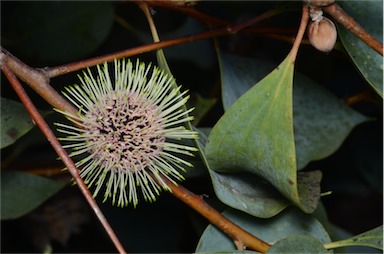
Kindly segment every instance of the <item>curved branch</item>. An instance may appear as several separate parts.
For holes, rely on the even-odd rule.
[[[324,11],[328,13],[330,15],[337,21],[354,34],[364,42],[378,53],[383,56],[383,44],[374,37],[369,33],[361,26],[350,16],[338,5],[335,2],[334,4],[324,7],[323,6]]]
[[[15,57],[6,50],[0,46],[1,51],[0,56],[2,64],[6,64],[12,71],[13,73],[27,84],[45,100],[51,105],[55,108],[75,114],[77,113],[77,110],[49,84],[50,79],[45,74],[43,71],[33,68],[27,65]]]
[[[192,42],[198,40],[211,38],[219,36],[229,35],[238,32],[238,31],[263,20],[274,15],[281,10],[275,11],[269,11],[256,17],[239,24],[233,25],[228,25],[224,27],[196,34],[184,36],[140,46],[133,48],[125,50],[120,51],[102,56],[89,59],[68,64],[49,68],[41,69],[41,70],[46,76],[50,78],[55,77],[79,70],[105,62],[110,62],[116,59],[118,59],[132,56],[145,53],[164,48],[185,43]]]
[[[150,52],[154,50],[160,49],[193,41],[228,34],[227,28],[222,28],[215,30],[201,33],[193,35],[185,36],[160,42],[152,43],[145,45],[125,50],[120,51],[102,56],[93,58],[64,65],[48,68],[42,70],[46,75],[51,78],[66,74],[105,62],[110,62],[117,59],[128,57],[145,53]]]
[[[262,240],[254,236],[248,232],[244,230],[225,217],[216,210],[210,206],[204,201],[202,197],[195,194],[186,189],[180,185],[176,185],[164,177],[162,179],[167,185],[171,189],[171,193],[176,197],[191,207],[198,212],[207,219],[214,225],[233,239],[236,244],[245,247],[264,253],[268,251],[270,247],[270,245]]]

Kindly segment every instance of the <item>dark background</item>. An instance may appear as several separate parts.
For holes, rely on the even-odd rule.
[[[353,234],[357,234],[381,225],[383,212],[382,179],[383,132],[382,119],[382,100],[373,94],[372,102],[364,102],[352,106],[361,113],[376,119],[357,126],[338,151],[326,159],[308,164],[307,169],[321,169],[323,173],[322,191],[333,191],[332,195],[321,198],[330,221]],[[76,188],[68,186],[32,213],[15,220],[1,221],[1,252],[41,252],[46,241],[51,241],[53,252],[115,252],[114,247]],[[168,193],[163,193],[157,202],[150,204],[141,202],[137,208],[118,208],[99,202],[105,214],[126,248],[127,252],[193,252],[200,236],[208,223],[198,214]],[[34,9],[34,15],[28,12],[30,6],[22,2],[3,2],[1,4],[1,45],[21,60],[33,67],[54,66],[134,47],[144,43],[139,37],[114,20],[103,38],[93,51],[79,49],[79,53],[73,57],[60,43],[52,45],[65,52],[56,58],[44,54],[44,50],[35,50],[32,55],[29,49],[39,48],[39,40],[29,42],[37,43],[29,48],[15,42],[24,40],[23,26],[40,10],[39,17],[46,14],[42,8]],[[223,112],[220,99],[220,75],[211,40],[191,43],[191,55],[179,53],[185,51],[181,45],[181,50],[171,49],[165,51],[171,69],[178,82],[195,94],[208,98],[218,98],[217,103],[200,123],[200,127],[212,127]],[[308,45],[302,45],[295,68],[323,85],[341,99],[345,99],[359,92],[370,88],[351,62],[348,56],[336,50],[326,54],[317,51]],[[290,50],[291,44],[250,34],[238,34],[220,38],[219,42],[223,50],[235,54],[253,56],[263,55],[280,62]],[[12,154],[18,145],[32,138],[41,141],[33,142],[4,170],[54,166],[60,166],[55,154],[38,130],[34,129],[14,145],[2,150],[2,161]],[[257,15],[273,7],[277,3],[265,2],[208,2],[200,2],[195,8],[214,16],[238,22]],[[121,1],[114,4],[113,15],[121,17],[139,33],[148,34],[148,25],[142,12],[134,4]],[[156,8],[154,18],[161,35],[176,36],[174,32],[184,24],[187,16],[167,10]],[[207,201],[221,211],[226,207],[216,199],[208,174],[204,174],[187,180],[183,185],[195,193],[208,195]],[[280,15],[259,25],[275,26],[296,32],[301,14],[297,11]],[[51,84],[60,91],[63,86],[77,82],[76,74],[73,73],[53,79]],[[1,75],[1,93],[3,97],[18,100],[6,79]],[[50,109],[49,105],[31,90],[27,89],[32,99],[40,109]],[[154,52],[137,56],[145,62],[156,62]],[[78,9],[85,14],[94,2],[82,2]],[[36,31],[49,24],[43,19],[36,21]],[[68,174],[53,177],[58,180],[68,180]],[[50,2],[31,2],[40,6]],[[52,123],[58,116],[48,116]],[[182,31],[186,35],[192,31]],[[67,44],[73,39],[69,36]],[[54,52],[55,48],[45,51]]]

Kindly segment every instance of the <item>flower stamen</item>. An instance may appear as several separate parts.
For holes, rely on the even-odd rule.
[[[182,110],[189,97],[185,97],[186,91],[180,92],[181,87],[173,88],[174,80],[155,67],[146,66],[138,61],[134,69],[131,61],[115,61],[114,83],[111,80],[106,62],[103,67],[97,66],[98,75],[96,81],[89,69],[80,79],[81,85],[75,85],[67,88],[64,94],[78,109],[77,115],[57,110],[76,125],[70,126],[58,123],[59,131],[68,136],[59,140],[71,143],[63,146],[67,149],[72,149],[70,156],[84,156],[76,165],[80,168],[80,174],[89,187],[95,185],[94,196],[95,198],[105,185],[104,201],[111,196],[113,205],[117,200],[117,206],[125,206],[132,202],[135,207],[138,202],[137,187],[146,201],[154,202],[161,189],[170,190],[161,177],[162,175],[171,181],[184,179],[180,172],[185,171],[182,165],[190,167],[192,164],[178,157],[177,154],[192,155],[196,148],[175,143],[170,140],[197,139],[197,133],[182,126],[194,118],[187,115],[194,109]],[[147,78],[152,70],[149,80]]]

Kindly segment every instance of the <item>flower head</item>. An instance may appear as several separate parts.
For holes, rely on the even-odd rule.
[[[137,61],[135,68],[130,61],[115,61],[114,83],[109,74],[107,62],[102,66],[97,66],[98,73],[95,80],[90,70],[80,78],[81,85],[67,86],[65,96],[79,109],[76,115],[58,110],[74,123],[74,126],[57,123],[60,132],[64,133],[69,136],[59,139],[69,143],[63,147],[73,149],[69,156],[83,156],[75,165],[80,169],[80,174],[89,188],[95,184],[94,198],[103,188],[105,192],[104,201],[109,197],[120,206],[125,206],[132,202],[135,207],[138,202],[137,189],[140,189],[145,200],[154,201],[161,189],[170,190],[161,177],[165,177],[173,182],[184,179],[180,172],[184,170],[184,166],[193,166],[177,155],[192,155],[196,148],[184,145],[177,141],[181,139],[193,139],[197,138],[197,133],[184,127],[185,123],[193,119],[189,114],[193,109],[184,110],[184,106],[189,97],[177,87],[173,85],[174,79],[157,68],[146,65]]]

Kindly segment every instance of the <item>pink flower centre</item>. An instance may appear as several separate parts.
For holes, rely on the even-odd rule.
[[[115,91],[101,98],[86,114],[87,121],[86,126],[88,133],[87,143],[90,145],[89,152],[95,155],[95,160],[100,159],[103,165],[116,171],[123,171],[128,170],[135,171],[145,169],[152,161],[151,157],[158,156],[162,150],[165,140],[164,136],[160,134],[163,129],[162,124],[163,120],[160,116],[161,110],[147,98],[138,94],[121,91]]]

